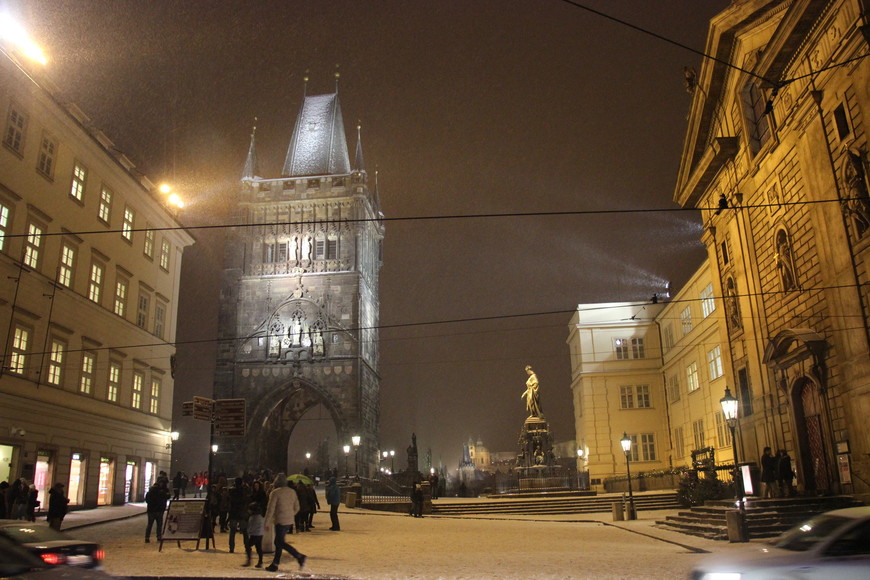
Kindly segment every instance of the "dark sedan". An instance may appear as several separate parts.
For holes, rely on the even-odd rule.
[[[75,539],[69,535],[55,530],[44,524],[28,522],[20,520],[0,520],[0,536],[20,546],[38,557],[46,564],[54,566],[66,565],[87,568],[100,568],[104,557],[104,552],[97,543]]]

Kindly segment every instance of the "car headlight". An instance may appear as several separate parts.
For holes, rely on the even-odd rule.
[[[738,572],[707,572],[699,576],[697,580],[741,580],[742,574]]]

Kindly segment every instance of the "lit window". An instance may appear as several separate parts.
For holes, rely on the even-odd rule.
[[[128,292],[128,280],[119,277],[116,281],[114,303],[114,313],[121,317],[124,317],[126,313],[126,309]]]
[[[70,191],[70,196],[80,202],[83,200],[87,174],[87,170],[85,166],[78,162],[76,162],[74,166]]]
[[[125,207],[124,212],[124,217],[122,227],[122,237],[128,241],[132,241],[133,232],[134,226],[134,218],[135,214],[133,209],[129,207]]]
[[[37,171],[49,179],[53,178],[53,174],[58,145],[56,140],[46,133],[44,133],[42,139],[39,153],[37,159]]]
[[[693,429],[694,449],[700,449],[706,446],[705,444],[704,423],[702,418],[698,420],[694,421],[692,425]]]
[[[76,249],[72,246],[65,242],[63,242],[61,250],[61,255],[57,279],[58,283],[66,287],[72,287],[74,270]]]
[[[42,243],[44,230],[38,225],[31,222],[28,226],[28,231],[25,239],[23,261],[26,265],[34,269],[38,268],[39,259]]]
[[[721,357],[721,348],[717,345],[707,353],[707,358],[709,375],[710,381],[723,376],[723,367]]]
[[[49,360],[49,364],[47,382],[53,385],[60,385],[62,380],[62,372],[63,364],[66,348],[64,343],[58,340],[52,340]]]
[[[165,270],[168,270],[169,266],[170,255],[171,245],[168,240],[164,239],[161,244],[160,256],[159,261],[160,267]]]
[[[148,317],[150,308],[150,297],[146,294],[140,291],[138,306],[136,325],[143,329],[147,328]]]
[[[92,392],[94,373],[95,362],[96,356],[92,353],[88,352],[84,352],[82,356],[81,379],[80,377],[79,391],[84,394],[89,394]]]
[[[3,143],[12,150],[19,154],[23,154],[23,147],[24,137],[27,121],[27,117],[19,110],[14,103],[10,107],[7,120],[7,125]]]
[[[154,246],[155,240],[155,233],[152,229],[147,229],[145,233],[144,240],[144,247],[143,251],[146,257],[153,259]]]
[[[131,406],[135,409],[141,409],[142,401],[144,378],[143,374],[136,372],[133,376],[132,393]]]
[[[713,295],[713,288],[711,282],[700,294],[703,316],[704,318],[708,317],[715,309],[715,301]]]
[[[110,362],[107,390],[107,400],[111,402],[118,402],[120,386],[121,367],[120,363],[114,362]]]
[[[9,361],[9,369],[11,373],[24,374],[26,369],[27,355],[30,338],[30,330],[24,327],[15,325]]]
[[[104,277],[104,266],[100,263],[95,261],[92,264],[89,281],[88,298],[95,303],[99,304],[101,300],[103,279]]]
[[[6,247],[5,243],[8,232],[10,217],[10,209],[6,206],[0,203],[0,251],[5,251]]]
[[[683,335],[686,335],[691,332],[692,328],[693,328],[692,323],[691,309],[687,306],[680,314]]]
[[[697,364],[696,362],[693,362],[688,365],[687,370],[687,375],[688,391],[691,392],[698,390],[700,387]]]
[[[113,194],[112,190],[103,185],[101,192],[98,213],[98,218],[107,224],[110,224],[111,209]]]
[[[159,413],[159,400],[161,385],[160,379],[153,378],[151,382],[151,386],[150,401],[149,409],[150,413],[155,414]]]
[[[158,300],[155,304],[154,334],[160,339],[164,339],[166,311],[166,305]]]

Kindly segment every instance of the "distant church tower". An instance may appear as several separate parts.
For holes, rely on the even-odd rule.
[[[338,447],[351,443],[351,436],[360,435],[359,460],[361,476],[369,474],[377,467],[379,412],[379,272],[382,262],[383,220],[376,185],[372,188],[364,166],[359,126],[354,165],[350,161],[339,99],[337,93],[304,97],[280,177],[265,178],[259,175],[254,131],[241,181],[236,225],[228,239],[221,293],[220,338],[215,385],[216,399],[243,398],[247,401],[246,436],[215,435],[220,452],[215,456],[215,468],[233,475],[247,468],[286,469],[290,435],[303,414],[320,403],[329,411],[338,435]],[[331,468],[341,457],[332,456]]]

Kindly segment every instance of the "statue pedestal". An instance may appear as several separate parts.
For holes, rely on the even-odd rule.
[[[526,419],[520,432],[519,443],[520,452],[517,457],[516,471],[518,487],[520,492],[531,492],[538,491],[543,492],[564,491],[570,489],[565,468],[557,464],[553,449],[552,437],[547,420],[542,416],[531,416]]]

